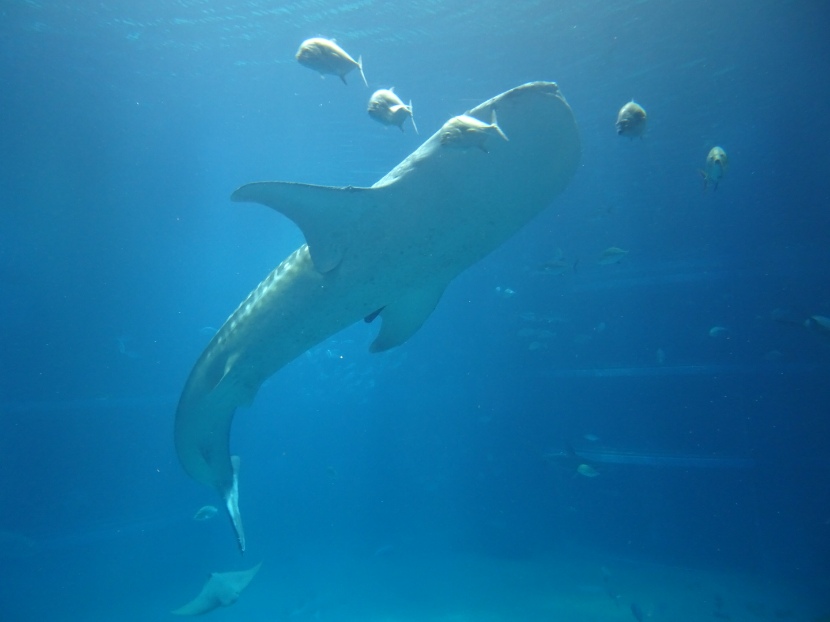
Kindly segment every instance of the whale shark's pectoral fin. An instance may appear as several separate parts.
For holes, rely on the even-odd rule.
[[[329,272],[338,266],[343,257],[351,224],[355,222],[363,212],[374,203],[373,198],[381,189],[321,186],[289,182],[257,182],[241,186],[232,194],[231,200],[241,202],[256,202],[272,208],[294,221],[302,231],[308,245],[310,254],[316,270],[322,273]]]
[[[443,283],[410,291],[402,297],[379,310],[379,315],[382,319],[382,326],[376,338],[370,346],[370,352],[381,352],[402,344],[410,338],[423,324],[435,308],[447,284]]]

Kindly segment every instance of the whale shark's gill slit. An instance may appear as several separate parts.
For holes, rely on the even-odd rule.
[[[254,182],[235,190],[231,200],[266,204],[295,222],[307,240],[247,297],[216,334],[192,370],[179,401],[174,429],[176,450],[182,466],[192,478],[217,489],[234,524],[241,550],[246,546],[238,502],[238,464],[230,454],[230,430],[236,408],[251,401],[263,381],[309,349],[360,320],[381,319],[381,327],[369,350],[380,352],[407,342],[430,317],[445,288],[457,275],[501,245],[536,216],[566,187],[579,165],[581,147],[574,115],[554,82],[535,82],[512,89],[470,110],[468,119],[453,118],[370,188],[314,186],[287,182]],[[470,150],[484,141],[460,141],[455,149],[442,149],[442,135],[459,129],[485,129],[491,149],[486,157]],[[501,135],[485,122],[497,107]]]

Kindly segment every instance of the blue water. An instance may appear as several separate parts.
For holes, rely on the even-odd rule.
[[[0,357],[0,620],[162,620],[196,593],[208,572],[244,569],[264,559],[262,572],[235,606],[210,614],[218,620],[553,619],[509,594],[465,617],[446,614],[497,597],[487,581],[449,584],[470,572],[458,559],[484,559],[493,577],[522,563],[574,567],[597,562],[586,595],[603,587],[599,568],[631,563],[740,574],[763,590],[794,585],[802,597],[780,605],[732,600],[731,620],[814,619],[830,612],[830,382],[830,334],[804,322],[812,315],[829,316],[830,152],[828,11],[821,2],[783,1],[357,1],[177,0],[78,2],[5,0],[0,6]],[[241,501],[250,547],[241,560],[225,517],[193,522],[195,510],[220,499],[181,470],[172,445],[173,413],[187,375],[215,330],[268,272],[304,241],[294,223],[264,207],[229,202],[234,187],[263,178],[358,187],[374,183],[450,118],[507,89],[532,80],[556,80],[575,113],[583,144],[582,165],[567,190],[513,239],[454,280],[425,326],[403,346],[378,356],[366,352],[378,325],[358,324],[315,347],[270,379],[233,424],[232,448],[242,457]],[[293,60],[300,41],[318,35],[332,38],[363,62],[370,89],[356,75],[322,79]],[[364,110],[372,89],[391,87],[413,105],[421,135],[373,123]],[[620,138],[613,128],[618,108],[633,98],[648,111],[649,129],[642,140]],[[698,171],[715,144],[728,152],[731,167],[716,191],[704,191]],[[630,251],[618,265],[597,264],[601,251],[613,245]],[[576,266],[560,274],[539,274],[539,266],[560,256]],[[357,609],[344,595],[354,582],[373,585]],[[655,622],[680,619],[670,603],[647,614]],[[635,619],[625,606],[614,617],[568,619]],[[581,462],[594,467],[595,478],[577,473]]]

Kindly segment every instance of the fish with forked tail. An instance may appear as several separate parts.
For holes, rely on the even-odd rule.
[[[411,121],[416,134],[418,133],[413,114],[412,102],[407,106],[403,102],[394,92],[392,88],[388,89],[381,89],[375,92],[370,98],[367,111],[370,117],[385,125],[393,125],[399,127],[403,132],[403,124],[408,117]]]
[[[357,68],[367,88],[368,84],[363,71],[362,56],[356,61],[332,40],[317,37],[305,40],[300,46],[296,55],[297,61],[302,65],[318,72],[322,75],[338,75],[345,85],[347,84],[345,76],[353,70]]]
[[[476,147],[484,152],[488,152],[484,143],[491,134],[497,134],[505,141],[509,141],[507,136],[498,125],[495,107],[491,109],[491,120],[489,124],[467,114],[454,117],[445,123],[439,131],[441,145],[456,148],[465,148]]]
[[[625,105],[619,111],[616,123],[616,130],[618,135],[631,138],[642,137],[646,129],[647,115],[645,110],[633,100]]]

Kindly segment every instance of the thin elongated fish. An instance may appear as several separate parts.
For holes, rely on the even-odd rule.
[[[264,204],[292,219],[301,229],[307,242],[290,255],[245,299],[212,339],[191,372],[180,399],[175,419],[175,445],[181,463],[189,476],[219,491],[234,526],[241,551],[246,547],[238,501],[238,457],[229,453],[229,435],[235,408],[251,403],[263,381],[308,349],[358,320],[380,318],[382,325],[370,349],[378,353],[406,342],[431,315],[449,281],[507,240],[549,204],[566,187],[579,165],[580,138],[572,112],[554,82],[536,82],[517,87],[481,104],[464,115],[463,128],[480,124],[476,140],[466,140],[456,116],[371,188],[317,186],[287,182],[261,182],[244,185],[234,192],[231,200]],[[490,140],[489,152],[482,151],[480,138],[501,131],[511,140]],[[502,131],[492,127],[496,108]]]

